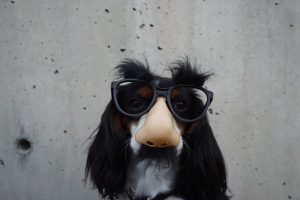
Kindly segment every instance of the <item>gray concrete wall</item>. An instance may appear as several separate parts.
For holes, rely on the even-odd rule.
[[[154,71],[168,75],[163,69],[167,63],[184,55],[188,55],[202,65],[204,70],[212,71],[216,74],[207,84],[208,88],[215,92],[215,98],[208,116],[227,162],[230,187],[234,200],[267,200],[300,199],[300,89],[300,0],[231,0],[152,1],[130,0],[123,1],[35,0],[0,0],[0,196],[1,200],[99,199],[97,192],[88,184],[85,188],[83,182],[86,153],[89,142],[88,137],[99,122],[99,118],[110,97],[110,81],[114,78],[112,68],[124,57],[142,58],[146,56]],[[20,141],[19,138],[26,138],[31,144]]]

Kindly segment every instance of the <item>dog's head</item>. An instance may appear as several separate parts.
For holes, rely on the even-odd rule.
[[[144,159],[166,160],[176,167],[176,179],[172,186],[175,193],[190,199],[204,198],[209,199],[226,199],[227,184],[226,179],[226,171],[222,155],[213,135],[207,119],[206,112],[213,99],[213,93],[202,87],[209,74],[199,72],[196,66],[192,67],[188,60],[176,61],[170,69],[172,74],[171,78],[161,77],[151,72],[148,65],[135,60],[127,59],[117,66],[118,75],[121,79],[112,82],[111,87],[112,98],[102,116],[98,131],[89,149],[86,168],[86,172],[102,196],[114,197],[124,192],[129,164],[134,158],[136,163]]]

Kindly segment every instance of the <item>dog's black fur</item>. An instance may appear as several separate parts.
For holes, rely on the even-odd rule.
[[[211,128],[208,122],[207,115],[205,117],[194,123],[190,131],[182,134],[185,144],[178,159],[178,171],[173,186],[172,194],[186,200],[228,200],[227,190],[226,169],[222,154],[215,139]],[[94,185],[102,196],[114,199],[119,195],[125,193],[125,186],[127,178],[127,170],[132,154],[128,141],[131,136],[128,125],[131,119],[129,119],[118,112],[113,102],[114,101],[110,101],[105,110],[102,116],[98,131],[89,149],[86,167],[86,177],[90,177]],[[191,65],[187,59],[177,61],[170,69],[172,74],[173,83],[178,84],[188,84],[203,85],[209,74],[199,73],[196,67]],[[150,72],[148,64],[144,64],[136,60],[126,59],[117,67],[119,77],[126,78],[136,78],[148,81],[151,81],[156,75]]]

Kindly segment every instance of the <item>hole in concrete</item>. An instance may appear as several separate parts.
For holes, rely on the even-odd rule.
[[[18,152],[24,154],[29,153],[32,147],[32,145],[30,141],[26,138],[19,138],[21,139],[17,139],[16,144]]]
[[[139,28],[143,29],[145,26],[144,22],[143,24],[140,25]]]
[[[5,163],[1,158],[0,161],[0,165],[5,165]]]

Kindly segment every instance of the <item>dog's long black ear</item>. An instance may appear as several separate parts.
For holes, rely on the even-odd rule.
[[[185,148],[181,157],[181,163],[183,167],[179,173],[179,183],[178,189],[185,193],[192,195],[187,199],[197,199],[197,197],[201,196],[205,199],[210,200],[228,200],[229,198],[226,194],[227,190],[227,186],[226,169],[224,160],[218,145],[215,139],[211,128],[208,122],[206,117],[198,122],[190,133],[186,133],[183,136],[185,141],[188,148]],[[184,184],[185,182],[190,184]]]
[[[131,137],[129,131],[128,119],[121,115],[117,110],[113,102],[111,100],[102,116],[98,131],[89,149],[86,166],[86,179],[90,177],[94,185],[102,196],[112,199],[119,194],[123,193],[127,179],[126,175],[128,163],[131,153],[131,149],[127,147],[129,138]],[[145,64],[137,60],[131,59],[125,59],[116,67],[118,78],[137,78],[142,80],[149,81],[153,78],[153,74],[150,71],[147,60]]]
[[[108,197],[111,199],[124,191],[123,190],[125,186],[127,166],[128,157],[130,153],[126,147],[126,141],[129,137],[127,132],[122,129],[122,120],[120,119],[120,115],[117,111],[112,101],[111,101],[106,108],[101,118],[101,122],[99,126],[97,134],[89,148],[86,166],[86,178],[90,177],[94,185],[98,190],[100,194],[104,197]]]
[[[184,139],[186,144],[181,155],[181,164],[182,168],[179,171],[178,177],[175,186],[176,190],[185,195],[189,195],[189,199],[198,199],[201,197],[206,200],[228,200],[229,198],[226,193],[227,191],[227,179],[225,163],[222,154],[216,141],[206,116],[194,124],[191,125],[191,131],[183,134]],[[172,78],[175,84],[185,84],[198,85],[202,86],[207,79],[213,74],[209,73],[204,73],[199,71],[199,66],[190,64],[188,57],[173,63],[172,67],[170,67]]]

